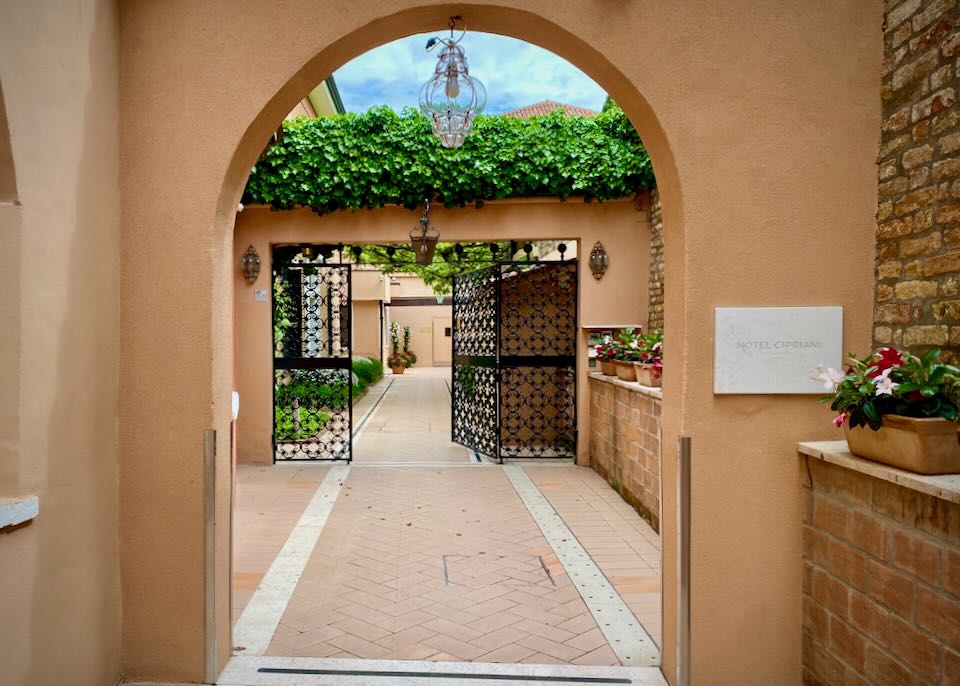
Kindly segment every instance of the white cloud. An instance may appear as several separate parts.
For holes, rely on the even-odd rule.
[[[601,107],[606,94],[603,89],[582,72],[564,59],[537,46],[512,38],[491,34],[469,32],[462,44],[467,56],[471,75],[480,79],[488,90],[487,113],[499,113],[547,99],[597,110]],[[437,34],[415,35],[380,46],[352,60],[336,71],[334,75],[347,111],[364,111],[371,106],[385,104],[398,111],[407,106],[416,107],[419,88],[432,74],[436,61],[436,52],[425,52],[426,39]]]

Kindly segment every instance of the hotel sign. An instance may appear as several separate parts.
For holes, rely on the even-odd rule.
[[[840,369],[843,358],[843,307],[768,307],[764,308],[715,308],[715,343],[714,394],[824,394],[822,383],[811,378],[819,365]]]

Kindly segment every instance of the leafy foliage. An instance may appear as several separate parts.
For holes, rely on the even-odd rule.
[[[346,408],[349,401],[349,392],[343,370],[311,369],[276,371],[275,402],[276,440],[297,440],[311,438],[322,430],[334,412]],[[383,366],[380,361],[358,356],[351,360],[350,382],[353,386],[353,397],[355,401],[366,392],[368,386],[383,377]],[[294,420],[295,416],[299,416],[299,428]],[[295,410],[295,399],[297,406],[299,410]]]
[[[415,263],[415,254],[409,245],[394,245],[394,255],[389,255],[387,246],[375,245],[363,245],[359,262],[376,266],[383,274],[408,273],[417,275],[438,295],[445,295],[451,293],[453,277],[468,272],[474,271],[494,262],[489,243],[461,243],[462,256],[456,255],[453,243],[439,242],[431,265],[419,265]],[[508,242],[493,243],[497,248],[497,255],[506,256],[509,246]]]
[[[832,369],[824,370],[817,376],[833,394],[823,398],[821,402],[830,403],[832,409],[838,412],[835,423],[839,426],[848,421],[851,427],[869,426],[876,431],[881,427],[884,415],[896,415],[918,418],[941,418],[956,422],[960,413],[960,368],[939,362],[940,350],[931,350],[920,357],[890,348],[885,348],[862,361],[851,355],[849,361],[850,365],[845,374]]]
[[[268,149],[252,170],[243,200],[247,204],[263,203],[280,210],[306,206],[322,214],[344,209],[376,208],[396,203],[412,210],[429,197],[451,208],[501,198],[551,196],[563,199],[580,194],[587,201],[625,197],[656,184],[649,156],[625,114],[615,105],[594,117],[570,117],[558,112],[525,120],[498,116],[480,116],[474,121],[473,132],[460,149],[444,149],[432,134],[428,119],[410,108],[400,115],[386,107],[322,118],[297,118],[283,123],[283,139]]]

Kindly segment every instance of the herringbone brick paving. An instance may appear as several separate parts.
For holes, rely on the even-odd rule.
[[[579,595],[503,472],[498,467],[407,468],[353,468],[268,650],[270,655],[590,664],[619,664]]]
[[[564,468],[527,466],[525,471],[561,517],[657,644],[661,645],[660,536],[592,469],[574,466]]]
[[[563,568],[500,467],[465,465],[458,447],[423,455],[424,437],[432,435],[424,417],[449,416],[449,399],[441,375],[432,369],[418,377],[399,377],[368,426],[358,443],[361,450],[267,651],[270,655],[616,665],[616,658]],[[658,535],[592,470],[571,465],[545,466],[530,463],[523,467],[658,644],[660,635],[660,556]],[[327,472],[326,466],[239,467],[234,560],[234,618],[239,614]],[[368,461],[448,460],[464,466],[360,466]]]

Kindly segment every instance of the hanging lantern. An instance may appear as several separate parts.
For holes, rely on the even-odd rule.
[[[430,38],[425,49],[429,51],[438,45],[442,45],[433,77],[422,86],[419,97],[420,110],[431,119],[433,133],[439,138],[442,145],[447,148],[459,148],[471,132],[474,117],[482,111],[486,103],[486,89],[479,79],[470,76],[464,51],[459,44],[465,34],[465,28],[461,31],[460,36],[455,38],[454,33],[457,21],[463,21],[460,16],[449,18],[450,37],[446,39]]]
[[[439,237],[439,232],[436,228],[429,226],[429,199],[425,199],[424,210],[419,222],[420,224],[419,228],[414,228],[410,233],[410,238],[416,258],[416,263],[420,265],[428,265],[432,264],[434,255]]]

